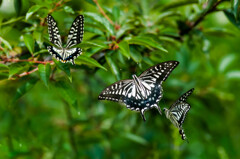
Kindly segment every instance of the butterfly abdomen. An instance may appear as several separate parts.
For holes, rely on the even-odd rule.
[[[185,140],[186,138],[186,136],[183,129],[180,129],[179,132],[182,137],[182,140]]]

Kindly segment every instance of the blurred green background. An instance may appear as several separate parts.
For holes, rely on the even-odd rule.
[[[0,0],[0,158],[37,159],[66,159],[79,158],[100,159],[104,158],[119,159],[142,158],[152,159],[165,158],[185,158],[189,159],[198,158],[204,159],[215,158],[225,159],[240,158],[240,126],[238,117],[240,116],[240,53],[240,17],[238,0],[121,0],[108,0],[66,0]],[[153,65],[168,60],[178,60],[180,64],[163,84],[164,95],[159,104],[160,108],[169,107],[183,93],[192,88],[196,89],[187,101],[192,105],[183,126],[189,142],[182,141],[177,129],[163,116],[159,115],[156,109],[145,112],[147,121],[143,122],[139,113],[131,111],[118,103],[97,100],[99,94],[105,87],[118,80],[130,78],[133,73],[138,75],[143,71]],[[75,60],[77,65],[63,64],[53,59],[46,49],[49,44],[46,19],[47,14],[51,14],[57,22],[61,35],[65,41],[71,25],[75,17],[80,14],[85,15],[85,30],[83,42],[77,46],[83,48],[83,54]]]

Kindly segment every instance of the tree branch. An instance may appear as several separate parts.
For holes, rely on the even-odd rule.
[[[180,35],[184,35],[187,34],[195,27],[209,14],[215,11],[218,11],[217,6],[221,3],[227,0],[221,0],[219,1],[218,1],[208,10],[199,16],[196,21],[192,22],[186,22],[186,23],[188,26],[189,27],[185,30],[180,30]]]
[[[3,61],[0,61],[0,63],[13,62],[31,62],[41,64],[46,64],[50,63],[48,64],[52,65],[55,63],[52,61],[36,61],[28,59],[18,60],[20,59],[3,59]],[[21,73],[21,74],[17,75],[15,75],[19,78],[33,73],[37,71],[38,71],[38,67],[36,67],[36,68],[30,71]],[[9,78],[9,80],[15,80],[15,78],[11,78],[13,77]]]
[[[52,61],[36,61],[29,59],[11,59],[5,58],[7,59],[3,59],[3,61],[0,61],[0,63],[13,62],[29,62],[41,64],[45,64],[50,63],[51,64],[54,62]]]
[[[101,14],[114,26],[114,22],[109,18],[101,7],[98,2],[98,0],[93,0],[93,1],[97,6]]]

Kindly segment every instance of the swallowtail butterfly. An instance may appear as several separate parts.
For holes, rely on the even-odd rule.
[[[47,48],[50,54],[58,60],[64,63],[67,62],[72,62],[70,63],[74,64],[74,59],[78,57],[82,52],[82,49],[80,48],[73,48],[73,47],[81,42],[83,38],[84,28],[84,19],[83,15],[79,15],[73,22],[68,35],[66,47],[63,47],[62,44],[61,38],[59,34],[59,32],[56,21],[54,19],[51,15],[48,15],[47,19],[49,36],[50,40],[54,45],[55,46],[48,46]]]
[[[109,86],[101,92],[101,93],[98,98],[100,100],[107,100],[119,102],[125,104],[128,109],[139,111],[144,121],[146,121],[144,114],[145,111],[149,109],[154,108],[158,109],[158,110],[161,115],[161,109],[162,108],[158,107],[158,103],[162,97],[163,95],[162,82],[165,81],[173,70],[179,63],[178,61],[168,61],[156,65],[151,67],[145,71],[138,77],[136,75],[132,75],[133,79],[128,79],[119,81]]]
[[[188,96],[190,96],[194,90],[194,88],[192,88],[184,94],[173,104],[171,106],[169,109],[164,108],[163,110],[164,110],[166,116],[173,124],[173,125],[179,129],[179,132],[182,137],[182,141],[183,140],[187,139],[183,129],[182,126],[183,123],[185,119],[187,113],[190,109],[190,103],[189,105],[186,101]]]

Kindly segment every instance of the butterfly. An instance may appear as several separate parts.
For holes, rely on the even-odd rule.
[[[182,137],[182,141],[183,140],[187,139],[183,129],[182,126],[183,123],[185,119],[187,113],[190,109],[190,103],[189,105],[186,101],[189,95],[190,96],[194,90],[194,88],[192,88],[184,94],[173,104],[171,106],[169,109],[164,108],[163,110],[164,110],[166,116],[173,124],[173,125],[179,129],[179,132]]]
[[[48,46],[47,48],[50,54],[58,60],[64,63],[67,62],[72,62],[70,63],[74,64],[74,59],[78,57],[82,52],[82,49],[80,48],[74,48],[72,47],[78,44],[81,43],[82,39],[83,39],[84,27],[84,16],[82,15],[77,16],[73,23],[71,27],[68,35],[66,47],[63,47],[62,44],[61,38],[59,34],[59,32],[56,21],[55,22],[54,18],[50,15],[47,16],[48,30],[50,41],[55,45],[53,46]]]
[[[159,112],[161,115],[161,109],[162,108],[158,107],[158,103],[161,99],[163,95],[162,82],[165,81],[173,70],[179,63],[178,61],[168,61],[156,65],[151,67],[145,71],[138,77],[136,75],[132,75],[132,79],[121,80],[117,82],[112,84],[102,91],[98,98],[100,100],[108,100],[118,102],[125,104],[127,108],[132,110],[139,111],[141,115],[143,120],[146,121],[144,114],[145,111],[152,108],[156,108]]]

